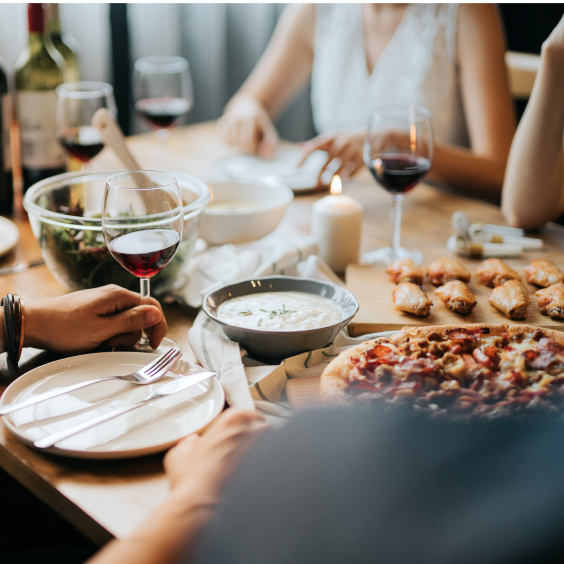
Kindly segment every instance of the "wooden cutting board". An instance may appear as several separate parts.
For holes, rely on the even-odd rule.
[[[360,305],[359,311],[348,327],[350,336],[357,336],[374,332],[399,329],[405,326],[419,326],[443,324],[478,323],[524,323],[552,329],[564,330],[564,321],[555,320],[543,315],[539,312],[535,292],[538,288],[525,282],[524,268],[535,258],[530,253],[530,257],[504,261],[523,276],[523,281],[529,292],[532,303],[528,306],[528,319],[521,321],[511,321],[487,302],[492,290],[477,281],[475,271],[481,260],[457,258],[471,272],[472,276],[469,286],[476,296],[477,305],[469,316],[462,316],[448,309],[434,292],[435,288],[429,281],[424,284],[424,289],[434,305],[431,309],[431,314],[426,318],[419,318],[411,314],[396,311],[392,299],[392,293],[396,286],[387,276],[384,264],[371,266],[352,264],[347,268],[346,277],[347,288],[354,293]],[[544,251],[536,257],[551,260],[560,268],[564,267],[561,253]],[[432,257],[423,267],[431,262],[436,257]]]
[[[288,380],[285,388],[289,403],[293,410],[298,410],[320,405],[321,401],[320,396],[320,376],[312,376],[314,377],[295,378]]]

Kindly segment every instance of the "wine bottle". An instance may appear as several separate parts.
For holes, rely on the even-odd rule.
[[[57,99],[55,88],[63,82],[64,61],[45,34],[46,24],[46,4],[28,4],[28,20],[29,28],[28,43],[17,59],[15,65],[16,110],[20,129],[22,174],[24,192],[33,184],[48,177],[65,172],[65,160],[63,150],[57,140],[55,123]]]
[[[59,17],[59,4],[55,3],[49,3],[49,28],[50,38],[54,46],[57,50],[64,60],[65,64],[64,73],[64,82],[78,82],[80,78],[78,59],[76,53],[77,47],[76,42],[73,38],[66,35],[62,35]],[[74,49],[70,46],[74,44]]]
[[[0,214],[11,214],[13,210],[13,185],[10,144],[10,127],[12,114],[11,109],[11,103],[8,87],[8,79],[2,59],[0,57]]]

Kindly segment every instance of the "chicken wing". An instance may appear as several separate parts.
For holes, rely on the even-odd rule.
[[[465,283],[459,280],[451,280],[444,285],[436,289],[435,292],[449,309],[461,314],[466,315],[471,313],[472,309],[476,306],[477,302],[474,294]]]
[[[564,281],[564,273],[552,263],[546,260],[539,259],[535,259],[529,266],[524,269],[527,276],[527,281],[531,284],[544,287],[546,288],[554,284]]]
[[[460,280],[466,283],[470,281],[471,275],[465,267],[457,261],[448,257],[445,257],[434,260],[429,266],[427,270],[427,277],[435,286],[441,286],[452,280]]]
[[[404,283],[400,283],[394,291],[392,295],[396,309],[402,311],[410,313],[420,317],[425,317],[429,315],[432,302],[424,291],[417,285],[413,283],[406,282]]]
[[[494,288],[488,301],[496,308],[509,318],[516,320],[526,319],[527,315],[527,307],[531,302],[525,287],[520,280],[511,279]]]
[[[415,263],[412,259],[407,258],[398,260],[388,266],[386,271],[394,283],[409,282],[419,285],[422,284],[424,276],[423,272]]]
[[[564,318],[564,285],[561,281],[546,288],[539,290],[535,293],[538,297],[538,303],[539,309],[542,314],[547,315],[552,318],[560,319]]]
[[[486,286],[493,287],[499,286],[508,280],[513,280],[521,281],[520,275],[509,267],[508,265],[498,258],[491,258],[482,262],[477,268],[476,273],[481,280]]]

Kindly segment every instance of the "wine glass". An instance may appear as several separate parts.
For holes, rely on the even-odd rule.
[[[78,82],[62,84],[56,88],[57,98],[56,127],[58,140],[70,156],[75,158],[82,163],[82,167],[86,168],[88,162],[101,152],[104,146],[101,134],[97,128],[91,125],[93,115],[100,108],[105,107],[115,116],[117,112],[112,85],[101,82]]]
[[[142,57],[135,62],[133,78],[133,88],[136,112],[151,128],[155,129],[158,137],[163,141],[168,138],[170,129],[185,120],[191,111],[193,104],[193,94],[192,83],[188,61],[182,57],[168,56]]]
[[[129,171],[111,176],[107,179],[103,201],[102,226],[107,247],[117,262],[132,274],[140,279],[141,303],[148,303],[150,296],[150,278],[160,271],[174,256],[181,240],[183,228],[183,206],[177,179],[170,174],[158,171]],[[146,352],[155,352],[150,346],[147,334],[143,331],[140,341],[135,345],[134,350]],[[165,338],[156,351],[163,352],[171,347],[180,348],[172,339]]]
[[[402,205],[403,195],[413,189],[430,169],[433,157],[433,133],[429,111],[424,108],[409,106],[386,106],[375,109],[370,118],[364,149],[364,161],[378,184],[393,195],[394,201],[391,238],[391,246],[364,254],[364,260],[370,263],[383,262],[387,264],[403,258],[412,258],[418,265],[424,261],[421,251],[404,249],[400,244]]]

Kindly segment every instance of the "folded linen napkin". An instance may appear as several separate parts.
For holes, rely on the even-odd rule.
[[[232,406],[236,406],[248,409],[256,408],[271,416],[279,418],[288,418],[292,412],[285,395],[286,384],[289,379],[316,376],[320,375],[327,364],[342,351],[368,339],[385,334],[380,333],[367,335],[357,338],[349,338],[346,331],[342,331],[334,342],[325,348],[300,354],[284,360],[279,365],[268,365],[248,356],[246,351],[225,337],[219,327],[207,317],[204,312],[200,312],[189,332],[189,343],[198,361],[208,370],[218,370],[220,374],[220,382],[225,390],[227,403]]]
[[[171,296],[193,307],[198,307],[202,305],[203,298],[209,291],[228,283],[246,279],[279,274],[291,276],[315,277],[336,283],[342,283],[326,264],[317,257],[312,258],[317,251],[317,245],[314,238],[309,236],[282,237],[274,234],[261,240],[243,245],[226,245],[210,248],[193,257],[173,288]]]

